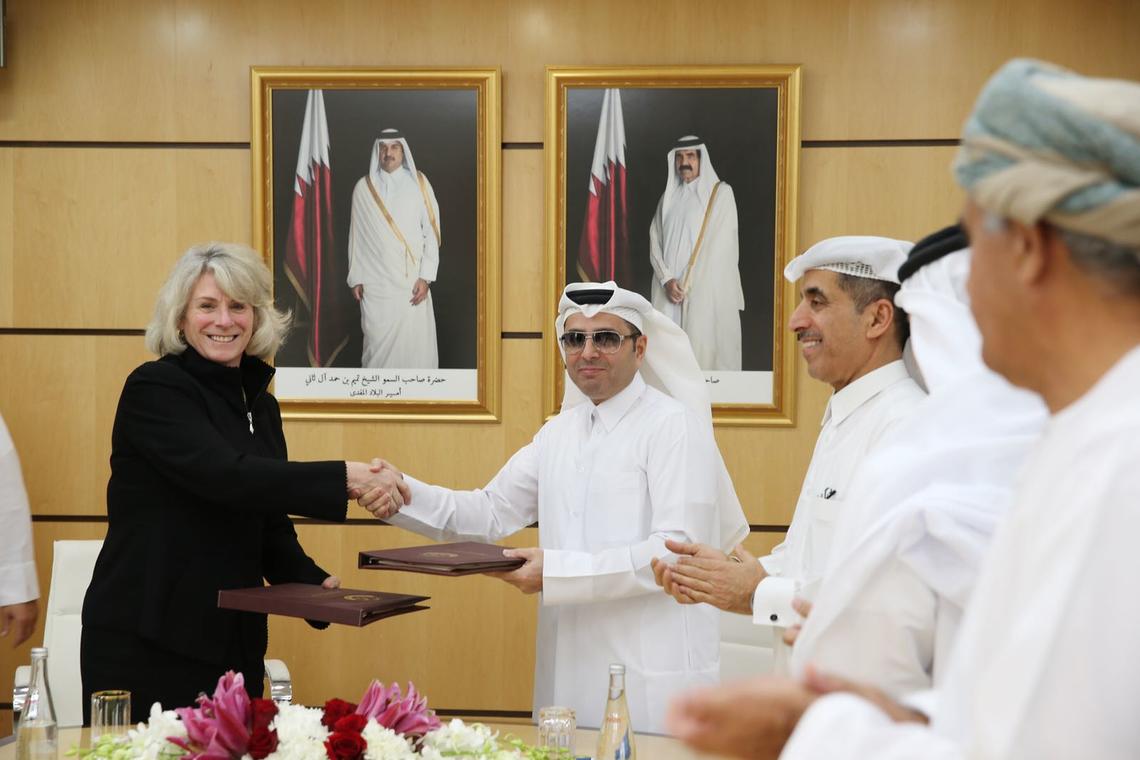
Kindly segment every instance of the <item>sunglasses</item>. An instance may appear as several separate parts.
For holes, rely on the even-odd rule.
[[[567,331],[560,338],[561,345],[568,355],[582,352],[585,348],[587,341],[592,341],[596,350],[605,354],[612,354],[618,352],[625,338],[634,338],[639,337],[640,333],[623,334],[609,329],[589,332],[579,331]]]

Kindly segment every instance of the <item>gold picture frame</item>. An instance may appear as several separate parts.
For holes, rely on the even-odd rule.
[[[498,68],[440,69],[251,67],[251,94],[253,243],[273,272],[275,301],[295,314],[295,328],[276,356],[275,390],[285,419],[391,419],[437,421],[498,421],[501,401],[501,76]],[[400,130],[408,185],[379,180],[379,133],[388,126]],[[404,270],[387,279],[396,239],[402,246]],[[394,211],[390,213],[380,195],[405,191],[388,197]],[[414,227],[405,237],[398,217]]]
[[[717,168],[724,185],[735,184],[740,227],[739,272],[745,307],[741,314],[743,337],[736,362],[742,369],[708,370],[715,424],[735,426],[793,426],[795,422],[795,377],[797,361],[786,326],[795,304],[795,290],[783,277],[783,268],[795,254],[800,143],[800,68],[796,65],[546,67],[546,312],[552,315],[568,278],[574,241],[580,241],[573,279],[590,279],[582,263],[587,224],[598,239],[596,215],[586,211],[588,194],[600,195],[596,156],[614,157],[611,134],[623,136],[622,181],[612,183],[625,215],[625,265],[618,265],[611,245],[611,271],[630,276],[631,283],[618,283],[651,297],[653,272],[649,258],[649,225],[655,218],[663,183],[673,179],[665,158],[681,138],[699,131],[707,141],[708,161]],[[548,417],[559,410],[565,374],[552,326],[544,329],[544,407]],[[616,108],[607,93],[617,90]],[[711,210],[716,193],[704,208]]]

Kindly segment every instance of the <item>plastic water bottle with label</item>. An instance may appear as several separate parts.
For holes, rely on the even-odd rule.
[[[607,700],[599,732],[595,760],[633,760],[636,756],[633,734],[625,692],[625,666],[621,664],[611,664],[609,668],[609,683]]]
[[[32,665],[32,672],[25,703],[16,727],[16,760],[58,760],[58,747],[56,715],[47,678],[47,649],[41,647],[31,649]]]

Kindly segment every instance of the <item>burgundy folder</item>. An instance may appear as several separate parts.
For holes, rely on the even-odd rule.
[[[495,571],[506,571],[516,569],[526,563],[524,559],[503,557],[503,546],[476,542],[458,542],[411,547],[360,552],[358,566],[362,568],[406,571],[442,575],[464,575]]]
[[[218,608],[297,617],[312,620],[356,626],[363,626],[387,617],[428,609],[419,604],[430,597],[341,588],[326,589],[318,585],[293,583],[257,587],[222,590],[218,591]]]

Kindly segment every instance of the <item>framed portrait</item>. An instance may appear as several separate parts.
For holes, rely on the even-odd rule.
[[[794,289],[782,276],[783,267],[795,254],[800,126],[800,66],[752,65],[734,66],[604,68],[596,67],[548,67],[546,75],[546,174],[548,313],[555,313],[559,295],[567,282],[615,280],[619,285],[642,294],[686,330],[709,387],[716,424],[793,426],[795,356],[786,325],[795,303]],[[565,375],[552,326],[545,333],[544,391],[548,415],[558,411],[564,389]]]
[[[254,242],[272,270],[275,304],[293,313],[293,329],[275,355],[275,392],[285,417],[498,420],[500,393],[501,236],[500,227],[500,72],[496,69],[424,69],[252,68],[252,158]]]

